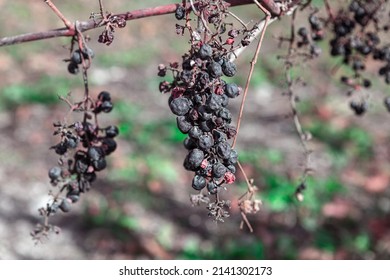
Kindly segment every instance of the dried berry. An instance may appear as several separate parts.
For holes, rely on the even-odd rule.
[[[207,68],[209,75],[214,78],[218,78],[218,77],[222,76],[223,72],[222,73],[222,68],[220,64],[214,61],[213,61],[211,62],[210,62]]]
[[[195,175],[192,182],[192,186],[194,189],[199,191],[206,187],[207,182],[205,178],[204,177],[199,175]]]
[[[175,11],[175,16],[177,20],[181,20],[184,19],[186,10],[185,9],[183,6],[178,6],[176,10]]]
[[[119,131],[118,127],[111,125],[105,128],[105,132],[107,137],[112,138],[116,137],[119,133]]]
[[[185,116],[180,116],[178,117],[177,118],[177,125],[180,131],[185,134],[189,132],[193,127],[192,124],[188,121],[187,120]]]
[[[213,52],[211,46],[207,44],[203,44],[200,48],[198,53],[199,57],[199,58],[203,59],[207,59],[207,58],[211,57]]]
[[[110,93],[106,91],[103,91],[99,93],[98,98],[99,100],[103,102],[106,101],[111,101],[111,97]]]
[[[227,76],[228,77],[232,77],[236,74],[237,70],[236,66],[233,62],[229,61],[225,61],[222,66],[222,68],[223,74]]]
[[[199,135],[198,144],[199,148],[204,151],[208,151],[214,145],[214,141],[212,137],[208,134],[204,134],[200,136]]]
[[[71,201],[69,199],[65,198],[64,200],[63,198],[59,206],[59,209],[63,211],[64,212],[69,212],[71,209]]]
[[[186,166],[191,170],[193,171],[200,167],[201,164],[204,158],[204,152],[199,149],[193,149],[187,156],[185,161],[187,164]]]
[[[233,98],[237,97],[240,93],[240,88],[234,83],[229,83],[225,85],[225,93],[229,98]]]
[[[48,174],[50,179],[54,181],[55,180],[59,179],[61,175],[62,170],[61,169],[60,167],[56,166],[50,169]]]
[[[185,115],[190,109],[190,103],[188,99],[184,97],[180,97],[172,99],[169,105],[172,112],[173,113],[176,115],[181,116]]]

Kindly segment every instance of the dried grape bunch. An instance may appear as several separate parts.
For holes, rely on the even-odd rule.
[[[106,157],[116,150],[117,144],[114,139],[119,133],[118,127],[111,125],[103,128],[98,125],[98,115],[111,112],[113,106],[110,94],[106,91],[100,92],[96,101],[90,102],[88,108],[84,102],[75,104],[74,111],[79,110],[84,111],[84,119],[81,121],[76,121],[69,125],[64,122],[60,122],[54,123],[55,130],[54,135],[60,136],[60,141],[50,148],[60,157],[57,165],[49,169],[48,174],[51,184],[56,190],[49,193],[51,198],[49,203],[44,207],[39,209],[39,214],[45,218],[44,224],[40,224],[33,230],[32,235],[35,240],[39,241],[43,236],[47,236],[49,232],[53,230],[58,233],[59,229],[48,223],[48,218],[54,215],[58,212],[67,212],[71,211],[72,205],[78,201],[81,195],[89,190],[92,184],[96,179],[97,173],[107,167]],[[95,121],[91,122],[92,117]]]
[[[388,26],[380,26],[379,22],[381,22],[380,18],[384,15],[386,5],[384,1],[367,1],[353,0],[347,9],[340,9],[336,15],[330,19],[330,27],[334,37],[330,42],[330,55],[342,58],[342,63],[349,66],[353,71],[353,76],[341,76],[341,82],[350,88],[348,93],[352,95],[352,92],[361,88],[369,88],[371,85],[371,80],[363,76],[366,69],[366,64],[372,59],[380,61],[383,65],[379,68],[379,75],[384,77],[385,83],[390,84],[390,49],[387,42],[383,42],[387,35]],[[354,111],[356,115],[363,115],[367,110],[367,102],[364,97],[359,100],[352,100],[349,107]]]
[[[161,82],[159,88],[162,93],[169,93],[168,105],[173,114],[176,115],[177,127],[183,133],[188,135],[183,144],[188,152],[183,164],[185,169],[194,172],[192,183],[192,188],[198,191],[207,190],[208,194],[217,194],[225,184],[232,184],[235,180],[236,164],[239,155],[229,142],[236,134],[236,129],[232,122],[232,114],[228,108],[229,100],[235,98],[240,95],[241,89],[238,85],[225,81],[223,77],[232,77],[238,72],[235,63],[228,58],[235,48],[243,45],[244,39],[238,40],[237,35],[241,34],[243,38],[248,30],[239,30],[226,23],[227,7],[225,1],[203,1],[199,1],[197,7],[198,23],[202,28],[191,29],[190,11],[179,6],[175,14],[176,18],[180,20],[186,20],[186,25],[176,25],[179,35],[188,30],[190,35],[190,50],[182,56],[182,63],[174,62],[168,66],[158,65],[158,76],[165,77],[168,71],[172,73],[174,79],[170,82],[166,81]],[[211,211],[213,217],[217,220],[221,220],[223,211]]]

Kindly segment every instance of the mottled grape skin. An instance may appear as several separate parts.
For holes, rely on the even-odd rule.
[[[192,127],[193,127],[191,123],[188,121],[187,120],[185,116],[181,116],[177,117],[177,126],[181,132],[185,134],[189,132]]]
[[[194,189],[199,191],[206,187],[207,183],[205,177],[199,175],[195,175],[192,182],[192,186]]]
[[[192,171],[194,171],[198,168],[199,168],[204,158],[204,153],[202,150],[198,149],[193,149],[187,156],[184,164],[186,168]]]
[[[56,180],[60,178],[61,174],[62,171],[60,167],[56,166],[50,169],[48,174],[50,179],[52,180]]]
[[[208,134],[204,134],[200,136],[199,135],[198,144],[199,148],[204,151],[208,151],[214,145],[214,141],[212,136]]]
[[[178,6],[176,10],[175,11],[175,17],[177,20],[181,20],[184,19],[186,10],[185,9],[183,6]]]
[[[210,182],[207,184],[207,188],[210,194],[216,194],[218,191],[218,187],[214,182]]]
[[[217,163],[213,165],[213,170],[212,168],[213,176],[216,178],[220,178],[224,176],[224,175],[227,171],[227,169],[222,163],[218,162]]]
[[[217,146],[217,152],[218,156],[222,158],[223,159],[228,159],[230,157],[231,147],[229,143],[227,142],[220,142]]]
[[[227,85],[226,83],[224,90],[225,88],[225,93],[229,98],[233,98],[237,97],[240,93],[240,88],[234,83],[228,83]]]
[[[233,62],[229,61],[225,61],[222,66],[222,70],[224,75],[228,77],[232,77],[237,73],[237,69],[235,64]]]
[[[216,78],[221,77],[223,74],[221,65],[218,63],[213,61],[211,62],[210,62],[207,68],[208,72],[211,77]]]
[[[179,98],[175,98],[170,102],[169,106],[173,114],[180,116],[184,116],[190,109],[190,103],[188,99],[184,97],[177,97]]]
[[[203,44],[200,48],[198,54],[201,59],[203,59],[203,60],[208,58],[211,57],[212,53],[212,49],[210,45],[206,44]]]

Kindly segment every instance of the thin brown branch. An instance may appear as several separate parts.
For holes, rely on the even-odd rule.
[[[58,9],[52,2],[51,0],[45,0],[45,2],[53,11],[63,22],[65,26],[69,29],[72,29],[72,23],[67,19],[66,18]]]
[[[310,157],[312,152],[308,146],[307,142],[310,137],[303,131],[301,123],[298,114],[297,107],[296,103],[297,97],[293,89],[294,82],[292,78],[291,71],[293,64],[290,59],[294,56],[295,31],[295,27],[296,11],[294,11],[291,19],[290,36],[288,50],[288,54],[286,58],[285,65],[285,77],[287,84],[287,92],[289,99],[294,125],[297,133],[304,153],[305,159],[305,165],[302,177],[300,180],[303,184],[305,181],[309,171],[311,170],[310,165]]]
[[[236,143],[237,139],[243,114],[244,105],[245,105],[246,98],[249,88],[250,83],[253,73],[254,69],[262,44],[267,26],[268,26],[268,21],[270,20],[271,16],[270,12],[267,10],[260,4],[255,0],[254,0],[256,4],[265,14],[266,12],[266,16],[257,47],[251,63],[249,72],[244,91],[241,103],[236,129],[237,132],[233,140],[232,147],[234,147]]]
[[[0,47],[5,46],[28,42],[41,40],[58,37],[68,37],[75,36],[76,32],[70,23],[62,16],[66,27],[46,31],[24,34],[0,38]],[[127,21],[149,17],[169,14],[175,12],[180,3],[174,3],[165,5],[141,9],[112,15],[123,18]],[[279,16],[281,13],[280,7],[271,0],[262,0],[260,1],[266,9],[270,11],[272,16]],[[80,32],[84,32],[102,26],[97,23],[95,19],[92,19],[84,21],[79,21],[79,28]],[[226,0],[232,6],[238,6],[242,5],[253,4],[253,0]],[[187,8],[190,9],[190,3],[187,3]],[[45,2],[49,4],[51,1]]]

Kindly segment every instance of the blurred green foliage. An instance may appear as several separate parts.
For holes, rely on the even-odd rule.
[[[314,120],[307,128],[312,134],[315,138],[328,145],[328,146],[332,153],[336,153],[340,155],[344,154],[348,157],[357,156],[363,159],[367,159],[371,157],[373,153],[373,143],[372,136],[365,130],[359,127],[355,126],[349,126],[346,128],[338,128],[332,125],[331,123],[318,120]]]
[[[10,109],[16,106],[24,104],[31,104],[35,103],[42,104],[48,104],[48,105],[57,103],[60,101],[58,97],[59,95],[63,95],[71,91],[76,82],[72,79],[68,79],[67,77],[63,77],[43,76],[36,82],[31,84],[27,84],[23,83],[10,85],[1,89],[0,100],[0,108],[5,109],[5,108]]]

